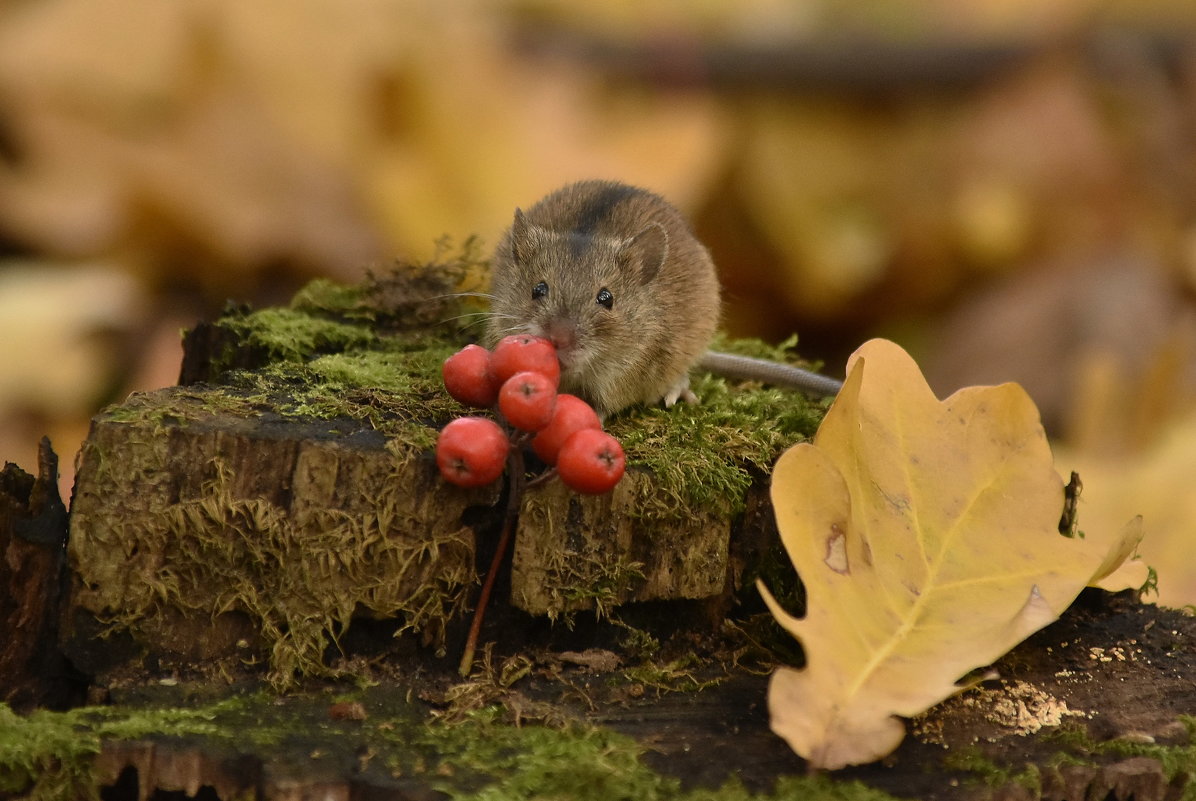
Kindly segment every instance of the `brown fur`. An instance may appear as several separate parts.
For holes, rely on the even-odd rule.
[[[688,373],[707,348],[718,323],[719,287],[713,262],[680,213],[664,199],[646,190],[608,181],[582,181],[554,191],[524,212],[516,211],[514,223],[499,242],[493,258],[492,305],[487,334],[491,345],[507,334],[527,332],[555,340],[562,363],[561,391],[578,394],[606,416],[635,403],[671,402],[688,393]],[[613,300],[609,309],[597,301],[601,289],[610,291]],[[537,299],[532,293],[539,282],[548,284],[547,296]]]

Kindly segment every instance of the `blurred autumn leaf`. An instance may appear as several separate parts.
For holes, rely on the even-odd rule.
[[[0,19],[0,95],[15,165],[0,174],[0,221],[10,234],[51,254],[118,252],[156,279],[189,277],[217,291],[253,285],[257,276],[283,262],[308,272],[349,276],[396,253],[426,250],[442,235],[496,234],[514,209],[572,177],[632,176],[685,202],[703,187],[720,140],[720,113],[712,97],[695,95],[653,99],[606,95],[601,79],[580,68],[546,71],[517,57],[506,42],[501,8],[479,5],[377,0],[238,3],[234,0],[188,0],[170,4],[130,0],[99,6],[80,0],[25,5]]]
[[[808,614],[800,620],[785,612],[761,583],[761,592],[778,621],[801,642],[808,662],[805,670],[777,669],[769,685],[772,728],[814,767],[833,769],[879,759],[894,750],[905,734],[898,716],[912,717],[958,691],[957,680],[973,669],[990,664],[1031,633],[1057,618],[1088,583],[1106,578],[1130,554],[1142,532],[1133,525],[1111,537],[1065,538],[1058,531],[1064,495],[1036,409],[1019,385],[965,388],[941,402],[934,397],[911,357],[891,342],[874,339],[858,349],[848,364],[848,378],[812,443],[799,445],[782,455],[773,473],[772,499],[782,540],[806,589]]]
[[[1165,606],[1180,607],[1196,606],[1196,494],[1192,489],[1192,477],[1196,475],[1196,408],[1159,412],[1175,402],[1176,394],[1167,373],[1174,371],[1158,366],[1146,377],[1128,384],[1114,363],[1087,364],[1083,391],[1089,402],[1084,421],[1090,430],[1073,433],[1064,446],[1056,446],[1058,462],[1082,476],[1084,489],[1079,500],[1079,529],[1098,540],[1108,537],[1118,521],[1139,514],[1148,533],[1138,550],[1142,560],[1157,572],[1157,602]]]
[[[52,415],[86,414],[106,388],[107,375],[104,367],[114,349],[113,334],[123,333],[144,311],[145,298],[134,281],[109,265],[97,264],[61,266],[58,273],[47,270],[41,265],[0,261],[0,349],[5,367],[0,372],[0,408],[40,408]]]

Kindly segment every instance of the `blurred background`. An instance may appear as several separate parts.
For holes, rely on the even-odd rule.
[[[0,0],[0,458],[34,469],[37,439],[48,433],[61,457],[64,493],[91,413],[131,392],[174,384],[179,371],[179,331],[217,313],[227,299],[277,304],[315,275],[351,281],[398,258],[428,259],[442,238],[496,240],[515,208],[572,179],[611,177],[657,190],[684,209],[715,256],[727,294],[723,325],[733,334],[777,341],[797,331],[800,352],[841,377],[845,357],[869,336],[887,336],[913,352],[941,397],[964,385],[1018,380],[1039,403],[1063,473],[1079,469],[1084,482],[1079,527],[1093,531],[1146,515],[1144,556],[1159,571],[1162,601],[1196,604],[1196,5],[1190,2],[1062,0],[710,0],[660,3],[400,0]]]

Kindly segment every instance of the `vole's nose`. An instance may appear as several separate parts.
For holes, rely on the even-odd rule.
[[[553,344],[559,352],[569,352],[576,346],[577,338],[576,327],[572,322],[558,318],[550,321],[545,329],[545,335]]]

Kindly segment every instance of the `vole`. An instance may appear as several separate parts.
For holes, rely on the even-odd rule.
[[[713,261],[680,212],[658,194],[618,182],[591,180],[570,184],[547,195],[525,211],[516,209],[511,227],[501,237],[492,260],[491,312],[486,325],[491,346],[508,333],[530,333],[553,341],[561,364],[561,391],[582,396],[604,417],[637,403],[673,405],[678,399],[696,400],[689,388],[689,371],[695,367],[733,378],[755,380],[824,395],[837,394],[841,384],[833,379],[787,365],[707,350],[719,320],[720,290]]]

